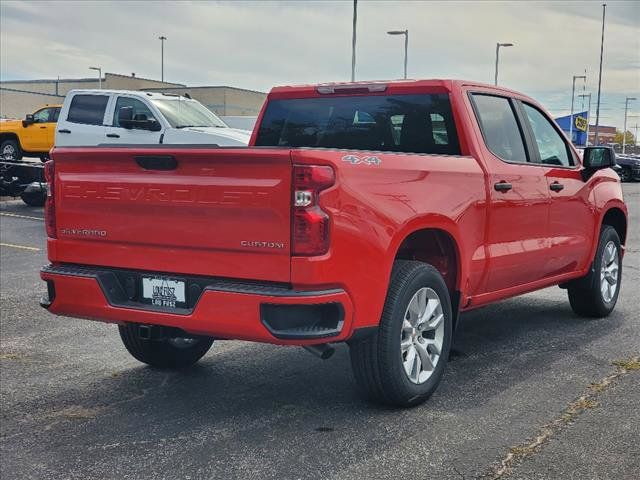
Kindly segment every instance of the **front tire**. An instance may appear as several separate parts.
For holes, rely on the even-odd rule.
[[[207,353],[213,342],[213,338],[207,337],[170,337],[157,340],[140,338],[138,334],[139,325],[135,324],[118,325],[121,339],[128,352],[136,359],[151,366],[164,369],[176,369],[188,367],[194,364]]]
[[[15,139],[8,139],[0,142],[0,156],[4,160],[10,161],[15,160],[20,160],[22,157],[22,152],[18,143]]]
[[[622,167],[619,173],[619,175],[621,183],[631,182],[632,178],[632,173],[630,168],[626,167]]]
[[[619,237],[616,231],[613,227],[605,225],[601,230],[592,270],[587,276],[573,282],[568,286],[568,296],[573,311],[580,316],[597,318],[606,317],[613,311],[619,294],[621,283],[622,266],[621,245]]]
[[[350,356],[356,382],[360,390],[369,400],[390,405],[405,407],[418,405],[430,397],[440,382],[449,354],[452,338],[452,311],[449,293],[443,278],[435,268],[422,262],[400,260],[395,262],[383,312],[377,332],[373,336],[350,344]]]

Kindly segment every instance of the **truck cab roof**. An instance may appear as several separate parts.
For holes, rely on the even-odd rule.
[[[184,99],[189,97],[182,96],[177,94],[160,92],[151,92],[136,90],[126,90],[104,89],[75,89],[69,91],[67,95],[72,95],[80,93],[85,94],[119,95],[126,95],[144,97],[151,99],[165,99],[180,98]]]
[[[470,86],[490,89],[511,95],[524,96],[519,92],[502,87],[477,81],[456,79],[403,79],[399,80],[379,80],[348,82],[336,82],[312,84],[302,84],[286,86],[277,86],[271,89],[270,94],[290,94],[294,93],[303,94],[340,94],[373,93],[386,91],[396,93],[408,92],[423,89],[439,89],[450,91],[457,87]]]

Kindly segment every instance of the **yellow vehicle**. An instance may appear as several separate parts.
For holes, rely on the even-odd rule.
[[[0,120],[0,156],[7,160],[19,160],[24,156],[46,158],[54,144],[55,128],[62,105],[46,105],[33,113],[27,114],[24,120]]]

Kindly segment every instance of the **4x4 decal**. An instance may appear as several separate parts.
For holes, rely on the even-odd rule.
[[[375,156],[367,156],[359,157],[355,155],[345,155],[342,159],[342,161],[351,163],[353,165],[357,165],[361,164],[374,166],[378,166],[382,163],[381,159]]]

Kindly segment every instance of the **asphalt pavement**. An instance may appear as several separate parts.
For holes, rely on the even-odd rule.
[[[19,201],[0,202],[0,479],[396,479],[464,479],[487,478],[538,479],[640,479],[640,372],[632,359],[640,354],[640,183],[623,185],[631,216],[621,291],[616,311],[606,319],[588,320],[573,315],[564,291],[556,287],[504,301],[463,315],[455,340],[455,351],[439,389],[427,403],[409,410],[383,408],[361,401],[355,390],[346,346],[340,346],[332,359],[323,361],[298,348],[255,344],[237,341],[218,342],[196,366],[185,371],[166,373],[140,364],[126,352],[113,325],[53,316],[37,305],[45,290],[38,271],[47,261],[42,209],[27,207]]]

